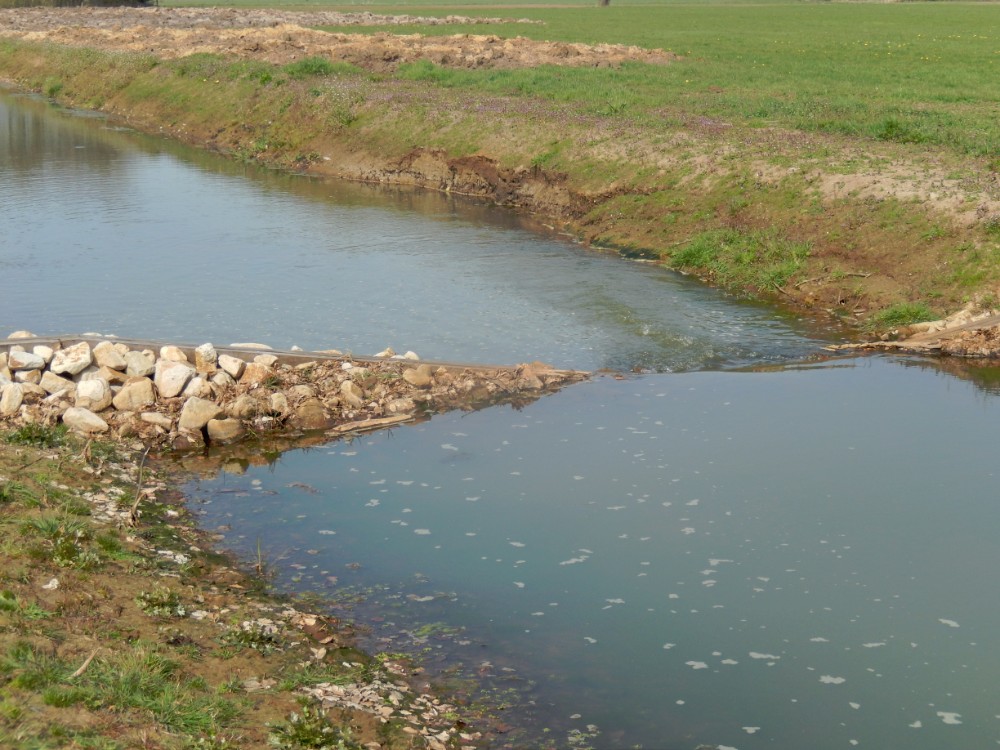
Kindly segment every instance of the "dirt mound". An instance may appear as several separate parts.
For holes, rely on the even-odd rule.
[[[381,33],[375,35],[331,33],[305,27],[313,25],[386,25],[414,23],[500,23],[504,19],[471,19],[455,16],[440,19],[376,16],[372,14],[304,13],[226,9],[135,9],[46,8],[0,12],[0,35],[72,46],[148,53],[163,58],[176,58],[198,53],[213,53],[283,64],[307,57],[320,56],[381,72],[392,70],[404,63],[426,60],[443,66],[465,68],[512,68],[548,65],[607,67],[630,61],[664,64],[676,58],[670,53],[624,45],[591,45],[469,34],[435,37]]]

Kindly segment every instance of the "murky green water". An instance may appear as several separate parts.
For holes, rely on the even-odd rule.
[[[535,745],[543,736],[562,747],[576,729],[596,748],[842,748],[977,749],[999,745],[1000,604],[991,575],[1000,565],[996,462],[997,370],[945,372],[920,359],[866,358],[740,372],[735,365],[790,363],[813,352],[826,334],[765,307],[745,305],[657,269],[591,253],[551,235],[538,235],[508,214],[446,200],[261,174],[20,99],[0,98],[1,327],[57,331],[103,328],[124,335],[199,341],[264,340],[275,345],[338,346],[367,354],[389,344],[430,357],[502,362],[538,358],[566,366],[698,371],[594,380],[517,410],[502,406],[282,455],[271,465],[208,477],[192,486],[192,507],[238,551],[252,557],[259,539],[281,586],[338,595],[371,629],[372,648],[422,650],[430,670],[445,670],[460,691],[469,677],[509,702],[508,721],[528,732],[494,739],[494,747]]]

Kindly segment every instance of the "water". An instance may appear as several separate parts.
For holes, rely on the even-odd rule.
[[[342,347],[366,354],[390,344],[432,357],[500,362],[539,358],[566,366],[691,372],[595,380],[523,407],[444,415],[419,425],[284,454],[268,467],[235,467],[192,484],[192,506],[232,549],[252,558],[259,538],[283,588],[364,595],[349,608],[372,627],[371,648],[424,650],[429,669],[467,676],[510,702],[509,720],[528,732],[496,745],[526,746],[544,736],[560,746],[578,729],[595,748],[839,748],[978,749],[999,745],[1000,604],[990,577],[1000,564],[994,446],[999,376],[995,367],[947,373],[927,360],[883,357],[797,364],[829,334],[766,307],[743,304],[668,273],[584,250],[502,212],[426,195],[394,193],[259,173],[19,98],[0,98],[0,273],[0,326],[51,331],[106,329],[125,336]]]
[[[369,356],[389,346],[430,359],[505,364],[540,359],[560,367],[677,370],[794,358],[812,352],[829,333],[770,308],[732,300],[660,268],[624,262],[606,254],[584,251],[565,238],[529,230],[531,224],[509,213],[432,194],[403,193],[258,171],[52,108],[40,101],[0,96],[0,264],[5,291],[0,307],[0,331],[27,328],[36,333],[110,332],[125,337],[164,339],[189,343],[259,341],[278,347],[333,348]]]

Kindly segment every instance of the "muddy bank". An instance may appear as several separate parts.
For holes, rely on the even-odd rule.
[[[473,366],[421,362],[413,351],[399,356],[389,349],[372,358],[348,357],[339,352],[274,352],[257,344],[240,344],[217,348],[209,343],[196,347],[160,346],[105,338],[67,337],[42,340],[23,330],[0,344],[0,421],[11,427],[64,424],[84,436],[139,442],[145,446],[184,449],[228,444],[264,436],[312,434],[322,440],[426,418],[434,413],[454,409],[469,409],[505,402],[523,403],[587,377],[585,373],[555,369],[540,363],[503,367]]]

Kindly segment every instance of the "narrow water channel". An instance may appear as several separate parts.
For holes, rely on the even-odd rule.
[[[990,576],[1000,565],[1000,517],[993,445],[999,407],[996,370],[945,372],[926,360],[880,357],[804,363],[830,333],[764,306],[744,304],[670,273],[585,250],[505,213],[436,196],[396,193],[263,173],[17,97],[0,97],[0,330],[30,328],[39,333],[93,330],[190,342],[248,340],[370,353],[389,345],[433,358],[502,362],[542,359],[561,366],[656,371],[622,380],[604,376],[523,407],[444,415],[419,425],[284,454],[263,468],[237,460],[190,486],[193,510],[237,552],[251,556],[259,539],[283,587],[332,595],[370,626],[372,649],[417,651],[459,691],[504,700],[515,739],[494,738],[494,747],[582,744],[596,748],[885,748],[978,750],[1000,744],[1000,602]]]

